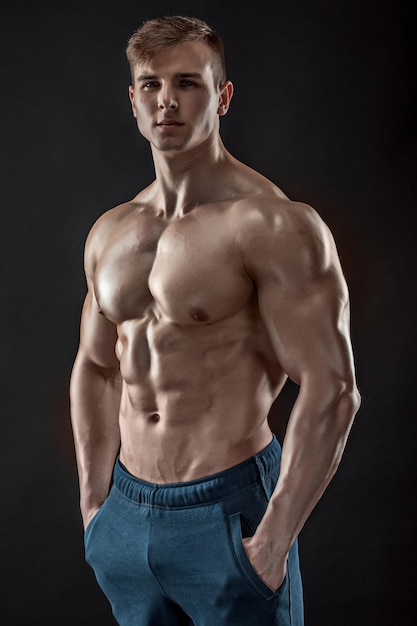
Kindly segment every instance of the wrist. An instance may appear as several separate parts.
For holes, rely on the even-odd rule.
[[[256,540],[267,547],[279,558],[286,559],[296,536],[291,530],[283,515],[279,515],[270,502],[270,503],[255,533]]]
[[[254,540],[261,546],[270,553],[274,555],[275,558],[281,561],[285,561],[288,557],[289,552],[292,544],[287,538],[282,536],[277,528],[272,529],[265,526],[260,525],[257,529],[253,537]]]

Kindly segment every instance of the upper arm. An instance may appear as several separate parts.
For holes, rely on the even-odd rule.
[[[119,370],[119,362],[116,356],[115,349],[118,336],[116,325],[104,317],[99,309],[94,290],[94,274],[95,270],[98,241],[94,226],[87,239],[84,258],[87,284],[88,289],[82,310],[80,330],[80,342],[78,354],[78,359],[83,358],[84,362],[108,372]]]
[[[82,357],[92,365],[94,365],[103,370],[119,370],[119,362],[116,356],[115,349],[117,338],[117,330],[115,325],[100,314],[96,299],[94,294],[94,290],[90,287],[87,293],[82,311],[80,332],[79,357]]]
[[[348,292],[333,239],[329,230],[314,210],[304,205],[289,202],[280,207],[268,207],[264,210],[256,211],[242,225],[239,238],[246,268],[256,284],[260,313],[280,365],[293,381],[299,384],[331,378],[339,380],[341,385],[353,384],[353,361],[349,333],[349,309]]]

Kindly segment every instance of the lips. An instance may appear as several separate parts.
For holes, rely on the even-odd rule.
[[[166,119],[159,122],[157,122],[157,126],[169,127],[172,126],[181,126],[184,124],[176,120],[170,119]]]

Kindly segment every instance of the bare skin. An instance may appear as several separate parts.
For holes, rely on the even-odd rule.
[[[135,82],[129,93],[138,128],[151,145],[157,179],[131,201],[104,214],[93,227],[86,244],[85,261],[88,290],[82,316],[80,344],[71,380],[72,418],[81,490],[81,509],[85,527],[106,499],[116,454],[131,473],[154,484],[187,481],[224,470],[259,452],[273,437],[266,417],[288,376],[301,387],[290,418],[283,447],[281,475],[265,515],[254,536],[243,541],[254,568],[271,589],[277,589],[284,578],[288,550],[337,469],[359,401],[350,342],[348,293],[331,233],[312,208],[291,201],[269,181],[232,157],[221,143],[218,118],[227,112],[233,92],[232,83],[214,84],[211,49],[197,41],[161,53],[134,68]]]

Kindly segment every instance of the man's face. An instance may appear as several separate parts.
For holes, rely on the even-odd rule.
[[[232,92],[231,84],[227,83],[219,87],[215,84],[213,74],[213,53],[207,45],[201,42],[190,42],[162,52],[147,61],[137,64],[134,69],[134,84],[129,90],[133,113],[136,118],[139,131],[154,147],[162,151],[179,151],[191,148],[203,143],[218,132],[218,116],[226,113]]]

